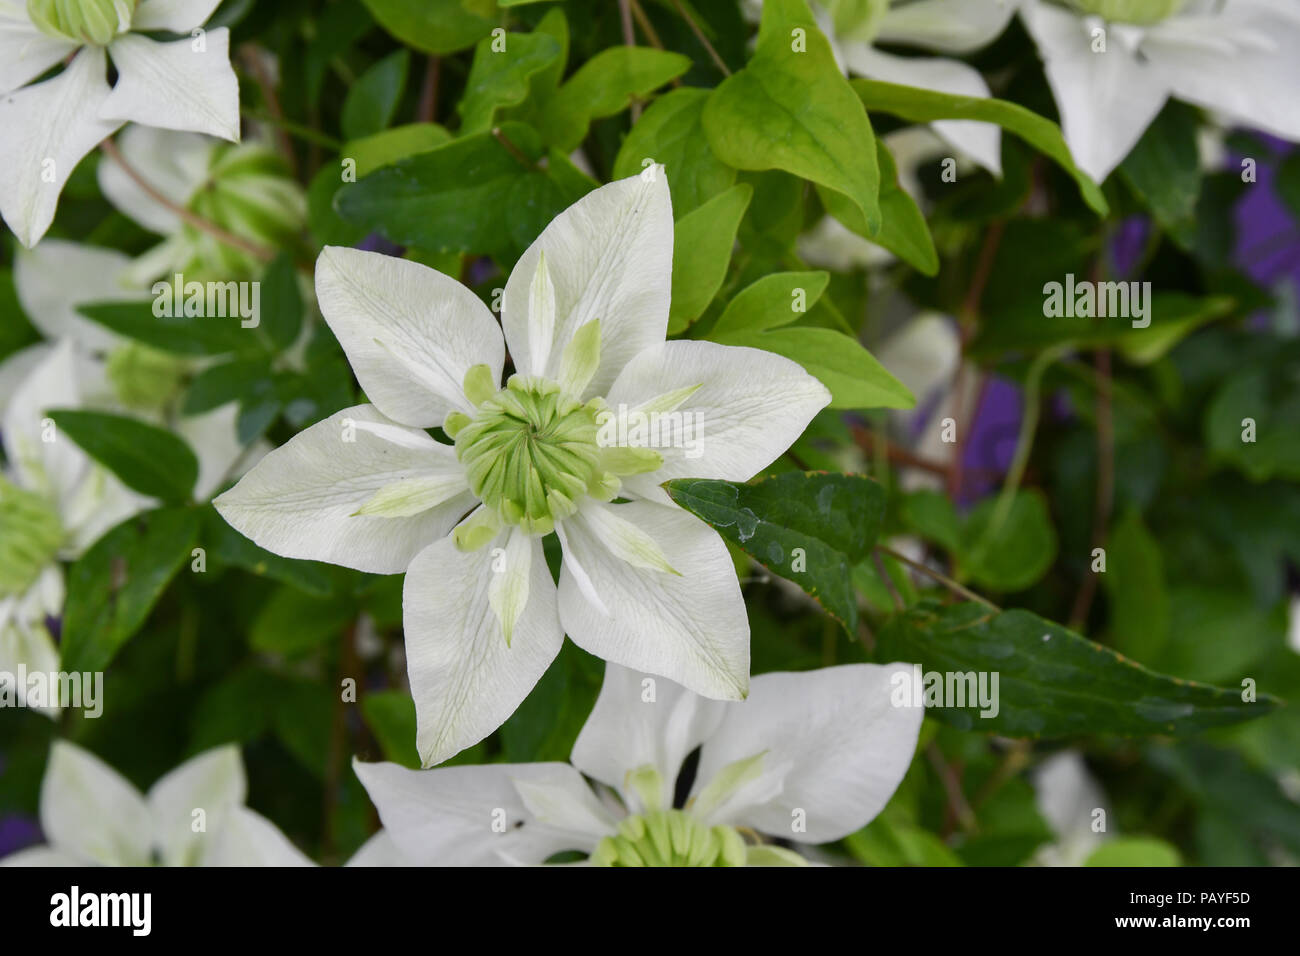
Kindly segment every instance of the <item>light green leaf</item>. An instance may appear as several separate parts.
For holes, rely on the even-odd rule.
[[[499,109],[519,105],[528,96],[531,77],[557,63],[563,53],[561,41],[543,32],[528,33],[507,33],[502,39],[505,44],[505,50],[495,49],[500,43],[496,38],[486,38],[479,42],[466,84],[465,92],[458,109],[463,119],[461,134],[480,132],[490,128]]]
[[[406,84],[410,58],[409,51],[403,49],[381,59],[364,72],[351,86],[343,102],[340,122],[344,136],[349,139],[364,137],[383,130],[392,119]]]
[[[709,337],[717,341],[733,333],[760,332],[791,323],[797,319],[819,300],[826,287],[830,277],[826,271],[779,273],[763,277],[739,292],[728,304],[710,332]]]
[[[982,586],[996,591],[1009,592],[1024,590],[1039,580],[1050,568],[1057,552],[1057,536],[1051,521],[1046,497],[1036,489],[1022,489],[1017,491],[999,525],[994,527],[1000,495],[986,498],[977,504],[966,519],[962,529],[959,557],[964,577]]]
[[[355,177],[360,178],[368,175],[375,170],[416,154],[426,152],[450,142],[453,137],[444,127],[434,123],[413,123],[395,127],[346,143],[342,149],[341,156],[355,161]],[[343,183],[339,170],[329,169],[333,186],[332,195]]]
[[[721,286],[729,265],[738,227],[752,196],[752,188],[747,184],[737,184],[694,211],[678,219],[674,228],[674,249],[671,300],[668,333],[672,335],[683,330],[706,309]]]
[[[1152,837],[1139,836],[1135,837],[1121,837],[1105,842],[1084,861],[1083,865],[1087,867],[1177,867],[1182,865],[1181,855],[1177,848],[1163,840]]]
[[[498,25],[495,0],[362,0],[377,21],[396,39],[426,53],[440,55],[455,52],[472,45]]]

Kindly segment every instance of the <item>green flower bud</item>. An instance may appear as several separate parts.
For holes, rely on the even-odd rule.
[[[57,512],[49,501],[37,493],[20,488],[4,478],[0,478],[0,596],[22,593],[35,582],[42,569],[54,560],[64,538],[64,532]]]
[[[137,0],[27,0],[27,13],[34,26],[47,35],[83,44],[105,46],[117,35],[129,29]]]
[[[1156,23],[1178,12],[1186,0],[1069,0],[1073,5],[1082,12],[1102,17],[1106,20],[1143,25]]]
[[[137,342],[128,342],[112,350],[107,357],[106,374],[119,400],[128,408],[149,410],[163,408],[179,391],[185,371],[185,362],[168,353]]]
[[[735,829],[725,826],[708,826],[686,812],[674,809],[652,811],[642,815],[629,816],[621,822],[616,835],[602,839],[588,861],[597,866],[745,866],[747,852],[744,840]]]

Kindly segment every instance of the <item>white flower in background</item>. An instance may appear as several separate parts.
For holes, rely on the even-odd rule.
[[[1056,753],[1035,768],[1032,777],[1038,810],[1056,835],[1056,842],[1040,848],[1035,855],[1035,861],[1044,866],[1082,866],[1110,835],[1106,829],[1094,829],[1096,825],[1109,826],[1110,809],[1105,793],[1089,771],[1081,754],[1073,750]],[[1103,811],[1104,816],[1097,817],[1097,810]]]
[[[230,524],[264,548],[285,556],[321,560],[375,573],[405,572],[404,619],[409,679],[418,715],[418,750],[425,765],[436,764],[494,731],[516,708],[559,652],[564,634],[599,657],[668,676],[709,697],[742,698],[748,685],[748,621],[733,564],[719,535],[670,501],[659,483],[684,476],[746,481],[782,454],[831,397],[825,387],[792,361],[766,352],[699,341],[665,342],[673,249],[672,207],[662,166],[597,189],[561,214],[523,254],[505,286],[501,329],[486,306],[464,286],[416,262],[329,246],[316,263],[317,300],[372,404],[346,409],[311,427],[261,461],[215,505]],[[699,425],[693,449],[682,442],[650,448],[601,441],[598,414],[623,408],[630,414],[674,414]],[[542,537],[554,530],[564,551],[558,593],[543,555]],[[500,387],[507,342],[517,373]],[[441,425],[455,446],[433,440],[424,429]]]
[[[944,93],[987,98],[991,93],[981,73],[967,64],[945,57],[911,57],[882,52],[877,45],[887,44],[957,55],[969,54],[989,44],[1003,32],[1015,10],[1017,0],[812,0],[811,9],[841,68],[852,75]],[[928,124],[941,138],[996,175],[1000,175],[1000,129],[994,124],[961,120],[945,120]],[[762,0],[746,0],[746,10],[756,21]]]
[[[105,531],[151,504],[150,500],[128,489],[108,470],[91,459],[56,428],[46,415],[47,409],[82,407],[79,372],[72,344],[64,341],[43,354],[19,355],[9,361],[30,367],[6,402],[0,429],[6,460],[0,479],[0,671],[15,672],[21,663],[30,671],[58,671],[59,654],[45,619],[61,613],[64,591],[60,560],[74,560]],[[17,692],[21,704],[26,690],[19,686]],[[42,708],[51,717],[58,708]]]
[[[895,708],[890,701],[891,677],[908,665],[846,665],[801,673],[770,673],[754,677],[749,698],[741,704],[708,700],[667,681],[608,664],[599,698],[575,744],[570,763],[496,764],[415,771],[391,763],[353,764],[378,810],[387,835],[408,865],[474,865],[541,864],[556,854],[575,850],[596,865],[635,866],[801,865],[804,857],[758,836],[804,844],[830,843],[860,829],[881,811],[905,775],[916,747],[923,708]],[[687,800],[674,804],[683,762],[699,747],[699,758]]]
[[[0,214],[25,246],[34,246],[51,224],[62,188],[80,160],[125,122],[206,133],[234,141],[239,139],[238,83],[228,58],[229,29],[200,30],[220,0],[20,0],[0,0],[0,168]],[[161,31],[186,35],[181,39],[157,42],[140,31]],[[32,82],[60,62],[64,68],[49,80]],[[111,89],[107,81],[109,57],[118,75]]]
[[[158,780],[145,795],[95,755],[67,741],[54,741],[40,792],[40,824],[49,844],[20,851],[0,861],[5,866],[182,866],[219,865],[232,859],[257,860],[256,865],[310,865],[311,861],[301,854],[275,826],[244,806],[246,782],[238,747],[232,745],[220,746],[195,756]],[[223,862],[217,860],[218,846],[222,848]]]
[[[131,168],[167,199],[236,236],[273,250],[292,246],[306,221],[307,203],[304,191],[289,175],[285,160],[261,142],[232,144],[198,134],[131,125],[116,139],[121,155]],[[112,157],[105,157],[96,168],[101,192],[118,210],[145,228],[166,238],[137,259],[125,274],[127,280],[146,288],[156,279],[182,273],[188,281],[255,279],[266,266],[257,257],[183,221],[177,213],[148,194]]]
[[[1123,160],[1170,97],[1222,113],[1230,121],[1292,140],[1300,139],[1300,56],[1300,4],[1290,0],[1070,0],[1065,4],[1022,0],[1021,18],[1038,47],[1062,120],[1063,131],[1077,165],[1100,183]]]

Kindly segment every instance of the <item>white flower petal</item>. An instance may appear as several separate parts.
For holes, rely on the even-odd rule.
[[[390,419],[423,428],[440,426],[449,412],[456,410],[472,414],[474,409],[462,393],[465,374],[471,367],[486,363],[499,383],[504,362],[504,346],[499,327],[487,307],[465,286],[427,266],[377,253],[327,245],[317,260],[316,289],[322,314],[340,342],[366,394]]]
[[[897,673],[911,679],[912,667],[901,664],[880,665],[852,664],[801,673],[769,673],[753,678],[749,700],[727,706],[721,726],[703,745],[695,786],[700,790],[726,765],[764,752],[765,767],[785,767],[782,790],[772,799],[745,809],[729,822],[801,842],[820,843],[838,839],[864,826],[884,807],[903,778],[912,760],[923,715],[922,707],[896,707],[891,703],[892,677]],[[791,827],[797,809],[806,812],[806,832],[797,832]]]
[[[310,867],[316,864],[298,849],[272,822],[246,807],[239,806],[231,809],[219,830],[212,834],[212,849],[201,865],[227,867]]]
[[[1093,831],[1094,811],[1100,809],[1110,815],[1110,804],[1103,790],[1089,771],[1081,753],[1073,749],[1056,753],[1035,768],[1031,775],[1038,810],[1056,834],[1057,843],[1039,848],[1036,858],[1045,865],[1062,866],[1080,866],[1106,838],[1106,834]]]
[[[891,6],[882,18],[876,38],[881,42],[913,45],[951,53],[966,53],[980,48],[996,39],[1005,29],[1017,6],[1017,0],[919,0],[911,3]]]
[[[538,367],[536,352],[545,351],[530,340],[529,303],[533,278],[543,249],[555,295],[556,315],[551,347],[541,365],[550,379],[558,377],[561,353],[579,327],[596,318],[601,322],[600,365],[583,397],[603,393],[630,358],[642,349],[665,340],[670,299],[673,244],[673,219],[665,172],[654,166],[645,173],[605,185],[589,193],[554,219],[519,259],[505,287],[502,316],[507,342],[518,369]]]
[[[30,250],[19,249],[14,262],[14,283],[19,301],[33,325],[46,337],[52,339],[69,337],[88,350],[106,350],[121,342],[120,338],[105,327],[77,313],[77,306],[100,301],[123,301],[142,298],[146,290],[127,287],[123,276],[132,261],[129,256],[115,250],[58,239],[45,239]]]
[[[414,865],[399,849],[388,830],[382,828],[360,847],[346,863],[346,867],[408,867]]]
[[[602,803],[575,769],[568,774],[556,773],[553,779],[515,780],[515,787],[531,816],[540,824],[571,837],[573,847],[590,848],[615,831],[618,822],[609,809]]]
[[[224,482],[246,450],[238,438],[237,425],[239,410],[238,402],[231,402],[210,411],[180,418],[176,421],[175,430],[189,445],[198,459],[198,475],[193,492],[195,500],[202,501],[210,497]]]
[[[418,866],[477,866],[543,862],[554,853],[569,849],[590,850],[590,846],[576,845],[572,836],[534,821],[518,791],[517,782],[546,782],[574,787],[585,786],[573,767],[559,763],[507,764],[449,767],[423,771],[411,770],[392,763],[362,763],[354,760],[353,767],[375,805],[387,832],[411,863]]]
[[[239,96],[237,79],[229,61],[229,30],[224,27],[206,32],[204,50],[194,49],[196,41],[188,38],[169,42],[158,42],[132,32],[118,36],[108,48],[120,76],[101,110],[102,117],[170,129],[205,133],[238,143],[240,136]]]
[[[532,566],[534,557],[540,556],[536,541],[516,527],[508,530],[501,552],[493,556],[494,564],[488,590],[489,604],[500,624],[507,643],[511,643],[515,626],[526,608],[531,590]]]
[[[200,134],[131,124],[116,138],[116,144],[127,164],[161,194],[182,207],[187,206],[197,189],[203,184],[216,141]],[[153,198],[112,157],[106,157],[98,164],[97,177],[101,192],[116,208],[142,226],[161,235],[170,236],[180,228],[181,222],[176,213]]]
[[[570,761],[589,777],[625,792],[626,774],[648,764],[658,770],[670,795],[684,759],[712,734],[723,718],[725,703],[696,695],[671,680],[641,673],[611,662],[606,664],[603,685],[594,707],[574,745]]]
[[[150,865],[152,827],[145,799],[128,781],[96,756],[67,741],[56,740],[52,745],[41,788],[40,815],[42,829],[55,849],[103,865]]]
[[[61,516],[65,517],[66,503],[74,499],[78,487],[92,467],[86,454],[53,425],[46,412],[55,408],[74,408],[81,405],[76,360],[71,342],[63,340],[48,353],[15,389],[5,410],[0,432],[9,469],[22,487],[44,494],[58,504]]]
[[[62,574],[60,566],[56,562],[43,570],[37,582],[23,595],[13,595],[0,600],[0,672],[13,676],[15,698],[19,706],[29,706],[54,719],[61,712],[63,700],[42,700],[39,707],[28,702],[26,684],[16,681],[19,666],[25,667],[28,673],[53,673],[59,670],[60,653],[44,620],[47,614],[54,616],[62,611]],[[59,599],[54,607],[43,606],[42,593],[53,587]],[[0,683],[10,678],[0,678]]]
[[[1077,166],[1101,183],[1129,152],[1161,110],[1169,92],[1157,73],[1141,61],[1118,36],[1108,36],[1105,53],[1093,53],[1090,21],[1065,10],[1038,2],[1022,6],[1020,12],[1024,25],[1037,44],[1062,120],[1063,132]]]
[[[444,536],[475,502],[469,490],[418,516],[391,518],[356,514],[379,489],[404,478],[432,473],[456,473],[460,467],[450,446],[440,444],[421,431],[391,424],[374,406],[364,405],[342,410],[302,432],[258,462],[235,487],[215,499],[214,504],[228,523],[262,547],[286,557],[325,561],[375,573],[397,573],[405,570],[422,548]],[[381,426],[394,430],[393,434],[367,426]]]
[[[239,747],[227,745],[206,751],[188,760],[164,776],[152,786],[146,798],[153,827],[153,844],[159,850],[162,864],[169,866],[192,866],[202,863],[213,835],[220,832],[234,808],[242,805],[246,796],[246,782]],[[204,829],[195,832],[195,824],[201,818]],[[201,817],[194,812],[202,810]]]
[[[708,526],[674,506],[638,501],[617,506],[618,515],[648,531],[678,575],[638,568],[617,558],[604,547],[582,512],[563,522],[567,540],[559,587],[560,619],[573,642],[603,659],[669,678],[707,697],[739,700],[747,693],[749,668],[749,626],[733,563],[720,537]],[[583,567],[610,614],[602,614],[582,592],[568,567],[571,553]]]
[[[536,684],[560,650],[563,639],[556,608],[556,592],[537,537],[526,542],[531,551],[527,603],[507,644],[499,621],[492,608],[489,592],[503,560],[508,561],[507,539],[511,532],[506,530],[489,545],[467,554],[458,550],[451,536],[436,542],[417,555],[407,572],[403,595],[405,641],[409,682],[417,711],[417,749],[425,766],[439,763],[487,736],[509,717]]]
[[[813,417],[830,402],[830,394],[822,384],[793,361],[763,350],[691,340],[662,343],[640,353],[626,366],[606,396],[612,412],[625,405],[629,411],[675,389],[701,386],[671,412],[658,418],[660,436],[669,431],[676,436],[673,446],[651,445],[664,456],[664,466],[650,475],[636,476],[625,485],[637,493],[676,476],[746,481],[777,459],[800,436]],[[672,431],[676,421],[684,427]]]
[[[0,96],[0,165],[0,214],[21,242],[29,248],[36,244],[52,223],[60,193],[77,163],[122,123],[101,118],[101,108],[111,94],[106,82],[106,60],[102,48],[84,47],[63,71],[49,80]]]
[[[131,26],[133,30],[158,30],[184,34],[205,23],[219,4],[221,0],[140,0],[132,17]]]
[[[48,36],[35,27],[25,15],[25,5],[10,10],[0,9],[0,95],[22,86],[43,73],[77,48],[75,44],[67,40]]]

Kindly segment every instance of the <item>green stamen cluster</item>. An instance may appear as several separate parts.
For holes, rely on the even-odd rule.
[[[1186,0],[1069,0],[1074,7],[1085,13],[1096,15],[1110,21],[1143,25],[1153,24],[1177,13]]]
[[[0,595],[20,594],[33,584],[43,568],[54,560],[65,536],[57,511],[45,498],[34,492],[20,488],[0,477]]]
[[[643,815],[629,816],[620,823],[617,835],[602,839],[589,859],[593,865],[629,867],[639,866],[745,866],[747,854],[744,840],[735,829],[725,826],[707,826],[684,810],[653,810]]]
[[[95,46],[105,46],[116,36],[129,28],[137,0],[27,0],[27,13],[34,26],[49,36]]]
[[[466,393],[479,407],[474,419],[459,412],[449,416],[443,428],[454,439],[457,457],[463,463],[472,492],[506,524],[515,525],[532,534],[551,533],[557,521],[572,516],[582,495],[608,500],[618,491],[619,480],[600,467],[601,452],[597,442],[597,415],[604,405],[598,398],[584,404],[563,393],[556,383],[514,375],[503,390],[484,398],[481,365],[467,375]]]
[[[167,353],[137,342],[129,342],[114,349],[109,353],[106,364],[106,374],[120,401],[130,409],[158,409],[166,405],[179,391],[185,371],[184,362]]]

